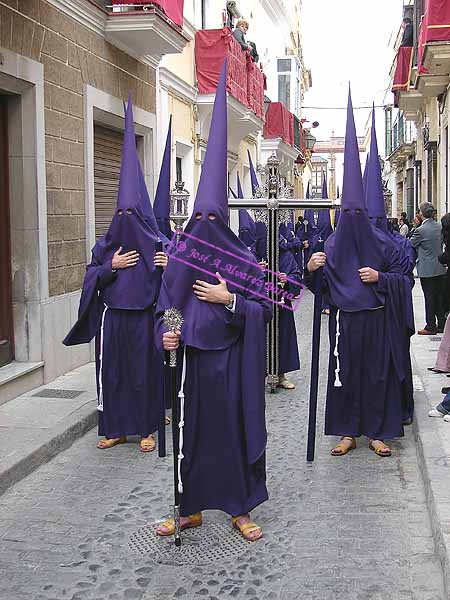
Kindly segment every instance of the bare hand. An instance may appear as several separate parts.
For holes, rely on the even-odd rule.
[[[179,330],[175,332],[165,332],[163,335],[163,348],[167,351],[174,350],[178,349],[179,345],[179,341],[181,333]]]
[[[304,242],[303,240],[303,248],[307,249],[308,247],[309,249],[309,241],[305,240]]]
[[[263,260],[258,263],[261,268],[262,271],[265,271],[268,265],[267,261]]]
[[[112,270],[123,269],[135,266],[139,259],[139,255],[135,250],[122,254],[120,254],[122,247],[120,247],[113,256],[112,261]]]
[[[162,267],[164,270],[167,266],[168,262],[168,256],[163,252],[156,252],[154,256],[154,266],[157,267]]]
[[[308,260],[307,268],[309,272],[313,272],[324,266],[326,262],[326,254],[323,252],[317,252],[313,254],[312,255],[309,261]]]
[[[287,281],[287,277],[286,273],[281,272],[279,273],[278,274],[278,278],[280,283],[286,283]]]
[[[201,280],[197,280],[193,286],[194,292],[198,299],[207,302],[228,305],[231,300],[231,295],[227,287],[226,281],[222,278],[218,272],[216,272],[216,276],[219,282],[217,285],[207,283]]]
[[[374,283],[378,282],[379,276],[379,272],[369,267],[365,267],[360,269],[359,270],[360,278],[363,283]]]

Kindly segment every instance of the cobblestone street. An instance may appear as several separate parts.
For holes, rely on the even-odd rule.
[[[179,553],[166,539],[156,540],[153,534],[154,524],[167,514],[172,500],[172,456],[160,460],[155,453],[149,456],[140,454],[134,442],[102,452],[95,449],[96,433],[94,429],[68,449],[0,496],[0,599],[5,600],[120,599],[164,600],[172,598],[322,600],[341,598],[348,600],[442,600],[444,596],[440,563],[436,557],[412,429],[407,427],[404,439],[393,441],[393,459],[382,460],[368,450],[366,440],[360,439],[357,450],[342,458],[332,458],[328,452],[334,440],[319,435],[316,462],[309,466],[305,460],[312,301],[308,292],[297,314],[302,366],[296,390],[267,396],[269,439],[267,462],[270,500],[254,512],[255,520],[264,527],[264,540],[252,545],[243,541],[222,513],[206,513],[203,529],[184,534],[184,546]],[[324,393],[328,351],[327,320],[324,316],[322,334],[321,389],[318,432],[322,430]]]

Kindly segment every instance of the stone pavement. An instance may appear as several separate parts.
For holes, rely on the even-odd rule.
[[[96,431],[89,433],[0,496],[0,598],[6,600],[125,599],[168,600],[173,598],[223,600],[230,598],[253,600],[333,600],[341,596],[349,600],[444,600],[445,596],[441,562],[444,558],[442,547],[435,549],[437,519],[428,515],[430,481],[425,489],[422,474],[429,476],[417,458],[427,453],[430,433],[424,430],[428,441],[416,443],[418,429],[407,428],[405,437],[392,443],[394,454],[391,459],[380,459],[367,449],[365,440],[360,439],[357,450],[342,458],[332,458],[328,452],[334,440],[321,436],[328,347],[326,332],[327,318],[323,318],[322,351],[317,460],[312,466],[305,463],[311,309],[311,297],[307,293],[297,315],[302,364],[295,391],[267,396],[269,439],[267,463],[270,500],[253,512],[256,520],[264,526],[264,539],[249,545],[233,532],[225,515],[207,512],[203,528],[184,534],[184,544],[180,552],[166,539],[156,540],[152,532],[154,524],[167,514],[171,503],[172,459],[140,454],[134,442],[105,451],[95,450]],[[419,391],[421,426],[449,427],[424,417],[430,401]],[[428,340],[416,342],[421,346],[434,344]],[[449,469],[441,453],[442,470]]]
[[[35,389],[0,406],[0,494],[21,479],[68,447],[78,438],[94,427],[96,423],[96,389],[94,364],[89,364],[60,377],[49,384]]]

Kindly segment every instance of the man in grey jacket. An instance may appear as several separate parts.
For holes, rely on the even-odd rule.
[[[430,202],[422,202],[419,208],[423,219],[421,226],[415,229],[410,239],[418,255],[416,265],[418,275],[420,279],[425,301],[426,324],[423,330],[418,331],[418,335],[431,335],[442,332],[445,324],[445,302],[446,268],[439,262],[438,257],[442,252],[441,225],[433,220],[434,208]]]

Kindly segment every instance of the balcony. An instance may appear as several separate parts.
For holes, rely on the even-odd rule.
[[[156,68],[165,54],[181,53],[190,39],[183,31],[183,10],[184,0],[131,0],[131,2],[125,3],[118,0],[90,0],[106,14],[105,31],[105,38],[108,42],[134,57],[140,59],[145,59]]]
[[[302,163],[306,162],[306,138],[305,133],[298,118],[294,115],[280,102],[271,102],[266,114],[266,122],[264,127],[263,138],[261,142],[261,157],[263,164],[268,157],[275,153],[280,163],[280,172],[282,176],[286,176],[293,168],[295,163]]]
[[[249,135],[254,137],[262,130],[264,123],[264,101],[265,75],[241,48],[234,38],[229,28],[213,30],[202,30],[197,32],[195,38],[195,56],[198,91],[197,103],[199,114],[201,137],[207,141],[215,94],[223,61],[227,59],[228,145],[230,151],[236,152],[242,139]]]
[[[429,75],[444,76],[450,74],[450,6],[448,2],[442,2],[442,0],[428,0],[427,8],[423,20],[421,28],[421,36],[424,47],[421,59],[421,63],[423,67]]]
[[[406,120],[403,114],[399,113],[392,128],[391,135],[391,151],[387,159],[393,165],[398,167],[403,165],[409,157],[415,154],[415,148],[416,130],[414,125]]]

